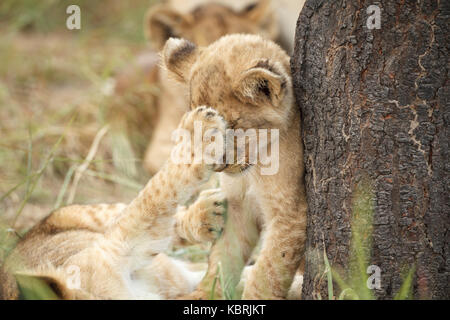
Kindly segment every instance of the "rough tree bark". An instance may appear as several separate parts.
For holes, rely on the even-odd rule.
[[[405,266],[415,266],[413,289],[414,298],[450,299],[449,215],[450,164],[449,155],[450,90],[448,76],[450,1],[421,0],[417,1],[393,0],[366,1],[336,0],[307,0],[297,23],[295,50],[292,60],[294,85],[298,106],[302,112],[305,149],[306,181],[309,208],[308,223],[307,256],[303,293],[305,299],[327,298],[326,281],[322,267],[314,257],[325,248],[330,264],[344,268],[348,265],[351,231],[352,197],[360,180],[368,178],[372,185],[374,209],[372,252],[370,263],[381,267],[381,289],[376,290],[375,295],[381,299],[391,299],[401,286]],[[371,5],[377,5],[381,10],[381,29],[369,29],[366,24],[369,15],[366,10]]]

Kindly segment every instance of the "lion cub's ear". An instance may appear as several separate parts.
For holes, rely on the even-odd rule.
[[[243,72],[241,76],[237,80],[234,85],[235,91],[238,97],[244,102],[248,102],[254,104],[268,103],[275,107],[281,103],[285,95],[286,83],[286,77],[274,67],[270,65],[267,60],[262,60],[257,62],[255,66]]]
[[[188,75],[192,66],[196,60],[199,53],[199,50],[196,45],[191,42],[187,40],[183,39],[170,38],[166,43],[163,49],[162,54],[162,58],[165,68],[170,71],[170,74],[174,76],[177,81],[184,82],[188,82]]]
[[[166,41],[170,38],[180,36],[180,31],[181,25],[186,21],[182,14],[177,12],[167,4],[159,4],[153,6],[148,10],[145,21],[144,29],[147,39],[157,47],[158,51],[162,49]]]

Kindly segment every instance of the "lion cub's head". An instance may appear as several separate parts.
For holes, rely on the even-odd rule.
[[[186,84],[189,91],[190,108],[204,105],[213,107],[226,119],[232,129],[278,129],[281,133],[288,128],[292,120],[293,102],[293,94],[290,70],[289,56],[276,44],[259,36],[238,34],[224,37],[207,47],[198,47],[189,41],[180,39],[168,39],[162,54],[163,61],[171,76],[181,82]]]
[[[257,0],[254,4],[247,6],[243,11],[238,12],[224,5],[213,3],[207,3],[199,6],[189,13],[180,13],[166,3],[153,6],[147,14],[144,28],[148,37],[158,49],[162,49],[166,41],[171,37],[177,37],[184,38],[198,45],[203,46],[209,45],[214,41],[227,34],[242,33],[255,34],[259,34],[269,39],[275,40],[278,36],[278,22],[269,0]]]

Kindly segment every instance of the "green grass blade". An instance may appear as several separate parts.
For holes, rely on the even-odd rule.
[[[413,287],[413,281],[416,268],[414,265],[408,272],[408,273],[403,282],[401,287],[397,293],[394,297],[394,300],[408,300],[413,299],[412,289]]]
[[[59,193],[56,201],[54,206],[54,210],[60,208],[63,203],[63,199],[66,193],[70,182],[75,171],[77,167],[77,165],[72,165],[69,169],[67,173],[63,182],[63,184]]]
[[[333,290],[333,279],[332,274],[331,267],[329,263],[325,249],[324,247],[324,253],[323,253],[325,265],[325,272],[327,276],[328,290],[328,298],[329,300],[333,300],[334,295]]]

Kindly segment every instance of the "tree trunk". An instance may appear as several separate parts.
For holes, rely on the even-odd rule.
[[[327,275],[325,268],[324,250],[333,270],[339,270],[342,277],[351,276],[352,245],[354,216],[358,201],[357,187],[367,182],[373,207],[373,229],[366,229],[371,241],[362,243],[369,246],[367,264],[379,266],[381,273],[381,287],[372,291],[378,299],[392,299],[405,281],[405,271],[413,270],[412,297],[427,299],[450,299],[449,211],[450,168],[449,155],[450,90],[448,76],[450,1],[418,0],[341,1],[307,0],[298,20],[292,64],[295,92],[298,105],[302,112],[306,170],[306,184],[309,208],[308,221],[307,256],[304,277],[303,296],[307,299],[328,298]],[[380,29],[375,29],[373,9],[366,10],[371,4],[380,8]],[[340,291],[336,277],[333,273],[334,297],[338,296]]]

